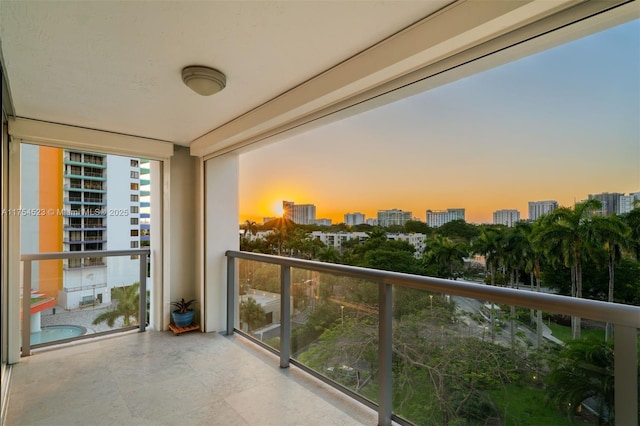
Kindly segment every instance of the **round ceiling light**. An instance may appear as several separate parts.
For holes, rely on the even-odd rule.
[[[182,78],[184,83],[195,92],[203,96],[209,96],[218,92],[225,88],[226,84],[226,78],[224,74],[217,70],[211,68],[200,66],[187,66],[182,71]]]

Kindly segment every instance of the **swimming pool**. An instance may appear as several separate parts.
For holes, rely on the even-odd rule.
[[[48,326],[42,327],[42,331],[31,333],[31,345],[54,342],[54,341],[72,338],[86,334],[86,328],[84,327],[72,325],[57,325],[53,326]]]

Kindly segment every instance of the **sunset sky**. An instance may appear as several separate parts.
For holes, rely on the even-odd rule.
[[[640,21],[637,20],[544,52],[308,132],[240,156],[240,222],[250,219],[262,224],[263,217],[280,215],[282,199],[299,204],[315,204],[318,218],[330,218],[335,223],[343,222],[344,213],[357,211],[375,219],[378,210],[398,208],[410,212],[424,222],[426,209],[466,208],[467,222],[483,223],[492,221],[492,212],[499,209],[518,209],[523,219],[528,217],[528,201],[553,200],[567,206],[600,192],[640,192]]]

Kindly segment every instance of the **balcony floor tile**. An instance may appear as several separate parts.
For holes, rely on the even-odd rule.
[[[376,425],[378,414],[296,368],[280,369],[277,357],[239,337],[228,338],[216,333],[188,333],[176,336],[169,332],[150,332],[132,333],[104,339],[78,343],[62,348],[39,351],[13,367],[6,425],[155,425],[183,424],[196,425]]]

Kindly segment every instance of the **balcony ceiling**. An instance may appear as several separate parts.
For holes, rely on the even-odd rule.
[[[287,2],[283,1],[127,2],[59,2],[13,1],[0,3],[0,40],[16,116],[167,141],[187,146],[194,140],[312,78],[449,4],[453,0],[395,1],[339,1]],[[220,93],[209,97],[198,96],[181,82],[181,68],[195,64],[217,68],[227,75],[227,88]]]

